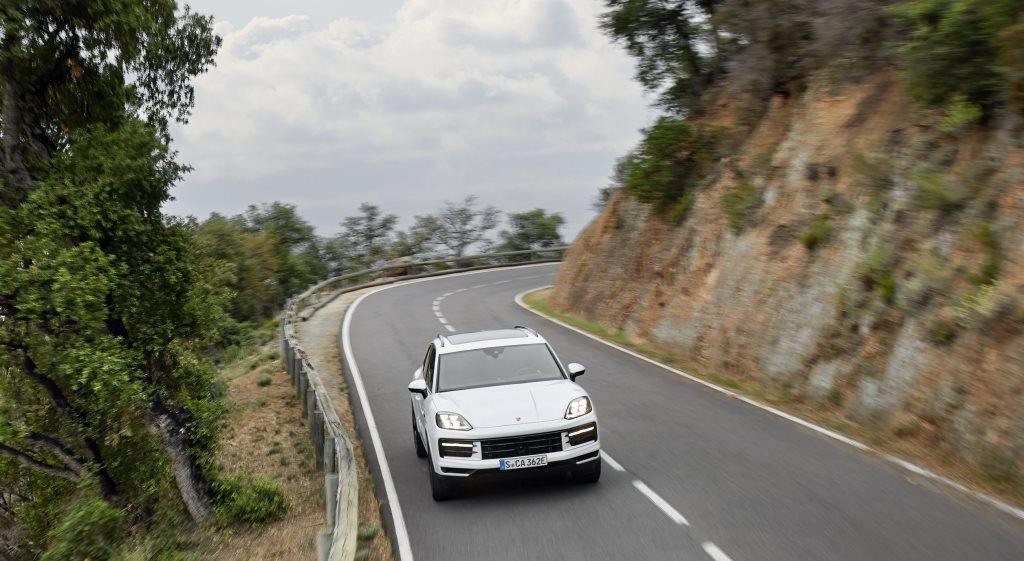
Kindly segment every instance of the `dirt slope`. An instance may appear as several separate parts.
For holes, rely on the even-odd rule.
[[[558,277],[551,301],[556,309],[600,322],[705,371],[763,383],[785,398],[834,410],[879,440],[894,442],[949,468],[970,470],[993,488],[1019,493],[1024,451],[1024,158],[1019,121],[1012,118],[951,133],[940,130],[942,115],[912,106],[892,71],[844,87],[813,87],[799,96],[773,99],[755,126],[743,126],[741,103],[726,96],[700,122],[723,131],[735,146],[699,190],[693,206],[681,223],[670,223],[662,212],[619,191],[573,245]],[[722,196],[742,192],[749,204],[730,206]]]

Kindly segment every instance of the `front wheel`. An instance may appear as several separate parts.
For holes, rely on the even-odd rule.
[[[434,469],[431,461],[428,466],[432,496],[435,501],[445,501],[454,498],[458,495],[458,489],[459,481],[454,481],[448,477],[442,476],[436,473]]]
[[[415,417],[415,413],[413,410],[412,417],[412,428],[415,450],[417,457],[421,458],[425,458],[428,454],[416,426]]]
[[[581,466],[577,467],[572,477],[578,482],[592,484],[599,481],[601,474],[601,460],[599,456],[598,458]]]

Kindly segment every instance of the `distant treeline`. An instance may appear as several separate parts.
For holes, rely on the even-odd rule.
[[[200,223],[191,218],[188,225],[195,242],[195,248],[206,268],[216,272],[213,278],[214,289],[229,293],[227,312],[231,321],[241,324],[264,321],[279,309],[286,298],[325,278],[372,267],[399,258],[461,257],[469,252],[510,251],[554,247],[563,243],[559,230],[565,221],[560,214],[539,208],[507,215],[507,228],[499,230],[501,212],[492,206],[479,206],[476,197],[470,196],[457,203],[447,203],[435,213],[417,216],[406,230],[397,229],[398,218],[369,203],[362,203],[357,214],[340,220],[341,232],[331,237],[317,237],[313,227],[300,216],[294,206],[278,202],[250,206],[246,212],[230,217],[214,214]],[[223,334],[240,333],[239,326],[224,326]],[[229,334],[224,344],[231,344]],[[490,237],[497,230],[497,239]]]

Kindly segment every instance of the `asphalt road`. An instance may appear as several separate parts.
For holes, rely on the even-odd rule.
[[[552,282],[556,264],[439,278],[392,287],[369,295],[350,313],[350,344],[398,500],[412,555],[419,560],[580,560],[657,559],[714,561],[887,560],[1024,560],[1024,523],[972,499],[937,487],[890,464],[772,414],[709,389],[543,319],[517,306],[514,295]],[[600,420],[602,447],[624,471],[606,462],[601,482],[590,487],[552,479],[477,486],[460,499],[436,504],[430,497],[426,462],[414,456],[407,385],[434,334],[450,329],[461,332],[521,325],[533,326],[554,346],[563,362],[582,362],[589,370],[579,381],[591,394]]]

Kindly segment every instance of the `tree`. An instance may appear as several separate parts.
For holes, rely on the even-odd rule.
[[[325,250],[332,272],[335,274],[368,268],[387,257],[397,216],[390,214],[383,214],[376,205],[364,202],[359,207],[360,214],[343,218],[341,224],[343,231],[328,241]]]
[[[78,482],[96,477],[103,497],[116,503],[155,503],[165,477],[173,477],[183,502],[195,520],[210,516],[210,458],[216,442],[222,405],[213,392],[212,370],[196,351],[218,321],[224,295],[210,289],[205,272],[196,266],[190,235],[182,225],[164,220],[159,206],[169,198],[169,188],[184,171],[153,126],[131,121],[113,130],[99,125],[72,134],[67,150],[54,159],[21,205],[3,209],[0,251],[8,257],[0,263],[0,306],[2,310],[0,363],[5,373],[0,394],[0,453],[23,467],[51,477]],[[153,453],[154,445],[165,450],[163,455]]]
[[[251,231],[239,217],[232,219],[215,213],[192,229],[195,251],[209,270],[219,272],[217,285],[232,292],[227,311],[233,319],[239,322],[255,322],[265,320],[277,310],[281,300],[280,275],[279,271],[282,253],[275,238],[265,233]]]
[[[321,255],[322,251],[320,239],[316,236],[314,228],[298,215],[295,205],[276,202],[260,205],[250,205],[244,215],[236,218],[242,221],[250,232],[264,235],[268,237],[277,255],[278,267],[275,283],[278,290],[278,304],[283,303],[285,299],[303,291],[312,284],[324,278],[329,271]]]
[[[487,239],[487,233],[497,227],[500,214],[496,208],[489,206],[477,209],[477,197],[468,195],[461,203],[446,202],[438,216],[438,224],[435,238],[437,243],[447,248],[455,258],[464,256],[468,248]]]
[[[512,213],[507,216],[512,229],[499,232],[502,242],[499,247],[499,251],[514,251],[555,247],[563,245],[564,243],[558,231],[563,226],[565,221],[561,214],[556,212],[549,213],[543,209],[538,208],[518,213]]]
[[[175,0],[66,0],[59,2],[39,0],[5,0],[0,7],[0,158],[4,166],[0,203],[14,207],[28,197],[34,180],[44,171],[51,155],[66,149],[72,132],[94,123],[116,128],[140,115],[166,139],[169,120],[185,122],[194,103],[192,78],[209,68],[220,41],[211,31],[211,18],[192,13],[188,8],[177,14]]]
[[[414,217],[414,224],[406,231],[396,232],[388,254],[397,257],[403,257],[420,256],[432,252],[436,245],[436,240],[439,234],[440,226],[439,219],[433,215],[423,215]]]
[[[209,365],[196,350],[219,322],[225,294],[209,285],[211,272],[198,266],[186,226],[166,220],[159,209],[186,168],[176,163],[169,145],[168,123],[186,121],[193,104],[191,79],[210,66],[220,40],[212,34],[210,18],[177,9],[174,0],[63,0],[5,0],[0,9],[0,317],[0,473],[13,473],[20,491],[16,513],[38,507],[53,516],[73,492],[94,483],[104,500],[137,514],[153,508],[173,488],[195,520],[205,521],[211,513],[211,454],[215,446],[222,412]],[[28,543],[45,544],[48,536],[37,525],[26,529]]]
[[[1020,21],[1024,10],[1024,0],[907,0],[896,5],[893,9],[896,18],[908,28],[908,36],[898,47],[907,80],[912,93],[923,102],[936,105],[948,103],[958,96],[987,110],[1000,100],[1005,88],[1008,68],[998,64],[1020,45],[1015,41],[1006,41],[1008,30]]]
[[[614,39],[623,43],[628,53],[637,59],[636,78],[645,89],[659,94],[659,105],[676,114],[685,115],[693,104],[708,88],[723,69],[722,40],[716,25],[715,12],[722,0],[605,0],[608,11],[601,15],[601,28]]]

